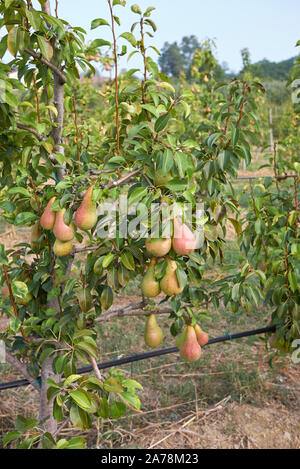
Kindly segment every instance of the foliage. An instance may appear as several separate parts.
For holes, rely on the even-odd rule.
[[[281,313],[286,320],[281,332],[285,346],[289,347],[295,328],[289,301],[298,304],[297,277],[297,237],[294,227],[299,209],[292,209],[294,196],[265,188],[257,206],[250,207],[244,232],[237,198],[229,180],[236,177],[242,159],[251,162],[251,143],[256,142],[259,131],[258,107],[265,88],[254,80],[236,80],[217,84],[212,42],[207,41],[195,50],[196,41],[194,37],[183,40],[184,60],[181,66],[189,66],[193,85],[187,85],[182,75],[177,90],[148,55],[148,37],[152,38],[157,27],[151,18],[152,6],[143,12],[136,4],[131,7],[135,20],[130,30],[117,35],[121,23],[117,12],[127,4],[124,0],[107,1],[110,20],[95,18],[90,28],[110,27],[113,42],[99,38],[85,46],[85,31],[51,15],[49,2],[41,2],[42,10],[35,10],[29,1],[0,2],[1,26],[7,30],[0,43],[1,57],[8,50],[14,58],[8,64],[0,63],[0,78],[5,90],[0,108],[1,126],[0,181],[2,186],[0,208],[5,219],[12,225],[34,227],[51,198],[57,197],[51,208],[55,213],[65,209],[63,221],[69,225],[85,191],[93,185],[92,201],[101,207],[109,200],[113,202],[119,218],[127,225],[134,221],[138,204],[144,203],[150,213],[151,203],[177,204],[184,212],[186,202],[195,209],[198,202],[203,202],[203,239],[199,250],[180,256],[172,249],[169,254],[177,264],[176,276],[183,293],[162,299],[171,305],[170,330],[175,337],[185,324],[192,325],[203,316],[202,305],[210,302],[216,307],[230,303],[234,312],[242,302],[248,310],[262,300],[265,283],[270,290],[283,291],[279,299],[264,298],[274,309],[273,320],[277,325],[277,311],[281,297],[288,306]],[[56,441],[57,423],[69,418],[73,426],[82,430],[89,428],[95,419],[120,417],[128,408],[139,409],[138,383],[125,378],[119,370],[112,370],[107,378],[100,377],[95,364],[103,336],[99,321],[128,283],[143,273],[149,258],[145,246],[149,226],[146,220],[144,234],[122,238],[120,222],[113,237],[99,235],[99,229],[107,224],[107,217],[101,212],[96,229],[74,232],[77,245],[68,256],[55,257],[53,251],[55,237],[51,231],[43,230],[35,244],[24,242],[10,250],[0,245],[1,276],[0,283],[9,290],[2,291],[2,313],[11,320],[2,337],[11,353],[30,362],[27,371],[35,382],[40,373],[43,377],[41,391],[42,414],[40,421],[27,422],[19,417],[15,432],[7,437],[6,442],[21,440],[20,447],[83,447],[82,440]],[[226,232],[230,223],[239,237],[242,255],[239,269],[216,281],[206,276],[208,260],[222,264]],[[87,56],[103,56],[102,49],[107,47],[114,62],[115,80],[106,82],[100,89],[92,87],[89,77],[81,78],[78,70],[95,72]],[[256,266],[252,269],[247,258],[250,246],[260,251],[268,240],[274,247],[267,276]],[[141,78],[137,78],[135,68],[118,75],[118,56],[139,54],[143,65]],[[290,249],[292,258],[278,268],[276,277],[270,277],[272,259],[283,242]],[[96,377],[77,375],[78,363],[93,363]],[[119,200],[127,192],[130,211],[123,220]],[[167,262],[165,257],[157,263],[156,280],[164,278]],[[280,200],[276,222],[272,225],[274,202]],[[8,72],[17,69],[18,80],[8,76]],[[160,307],[149,300],[147,310]],[[157,183],[158,172],[166,179],[164,183]],[[24,441],[22,436],[27,430],[33,434]],[[193,213],[192,225],[197,222]]]

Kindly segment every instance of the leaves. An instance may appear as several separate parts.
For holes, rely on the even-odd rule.
[[[94,19],[91,23],[91,30],[98,28],[100,26],[110,26],[108,22],[104,19],[100,18],[96,19]]]
[[[42,36],[37,36],[38,43],[42,54],[45,59],[50,62],[53,56],[53,50],[52,46],[48,40],[44,37]]]
[[[136,39],[132,33],[128,32],[124,32],[119,36],[125,39],[134,47],[135,47],[137,43]]]
[[[161,116],[156,120],[154,128],[155,132],[161,132],[167,125],[169,121],[170,117],[170,116],[168,113]]]

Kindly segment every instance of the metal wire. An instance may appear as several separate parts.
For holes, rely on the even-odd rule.
[[[143,353],[109,361],[101,363],[97,365],[100,370],[135,362],[146,359],[178,352],[178,347],[174,346],[174,347],[167,348]],[[206,346],[218,343],[241,338],[246,337],[257,335],[269,332],[275,332],[277,326],[268,326],[268,327],[247,331],[241,332],[234,334],[228,334],[215,338],[210,339],[206,345]],[[30,383],[25,379],[20,380],[6,383],[0,383],[0,391],[29,385]],[[77,374],[85,374],[93,371],[92,366],[87,366],[81,368],[77,370]]]

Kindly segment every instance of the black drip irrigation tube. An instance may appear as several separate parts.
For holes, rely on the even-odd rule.
[[[100,370],[122,365],[158,356],[166,355],[172,353],[178,352],[179,348],[175,346],[173,347],[147,352],[105,362],[101,363],[97,365]],[[268,326],[268,327],[232,334],[228,334],[215,338],[210,339],[206,345],[206,346],[218,343],[232,340],[261,334],[271,332],[275,332],[277,326]],[[29,381],[25,379],[20,380],[6,383],[0,383],[0,391],[30,385]],[[93,371],[92,366],[87,366],[81,368],[77,370],[77,374],[84,374]],[[39,377],[36,382],[37,382],[41,379]]]

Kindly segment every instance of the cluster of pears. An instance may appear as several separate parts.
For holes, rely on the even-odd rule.
[[[204,332],[198,324],[196,324],[193,326],[189,325],[185,326],[182,332],[178,337],[175,344],[179,347],[180,356],[184,359],[189,362],[193,362],[199,359],[203,350],[200,348],[207,344],[209,339],[208,334]]]
[[[193,234],[188,227],[175,217],[173,221],[173,239],[169,238],[148,238],[145,245],[146,251],[154,257],[151,260],[145,276],[143,278],[141,286],[142,292],[144,296],[151,298],[156,297],[162,290],[167,296],[172,296],[180,293],[184,290],[179,285],[176,273],[177,267],[176,261],[167,256],[172,247],[175,253],[179,255],[187,255],[195,250],[196,240]],[[163,278],[158,282],[155,277],[155,267],[158,259],[166,256],[167,266]]]
[[[52,230],[56,239],[53,247],[54,253],[57,257],[65,256],[71,253],[73,248],[72,240],[74,239],[75,233],[74,223],[71,221],[68,225],[65,221],[65,213],[66,209],[64,208],[56,212],[50,209],[57,197],[52,197],[46,207],[39,221],[40,226],[46,230]],[[97,221],[96,204],[92,201],[93,184],[86,192],[81,204],[75,213],[74,221],[77,228],[84,230],[88,230],[94,227]]]

